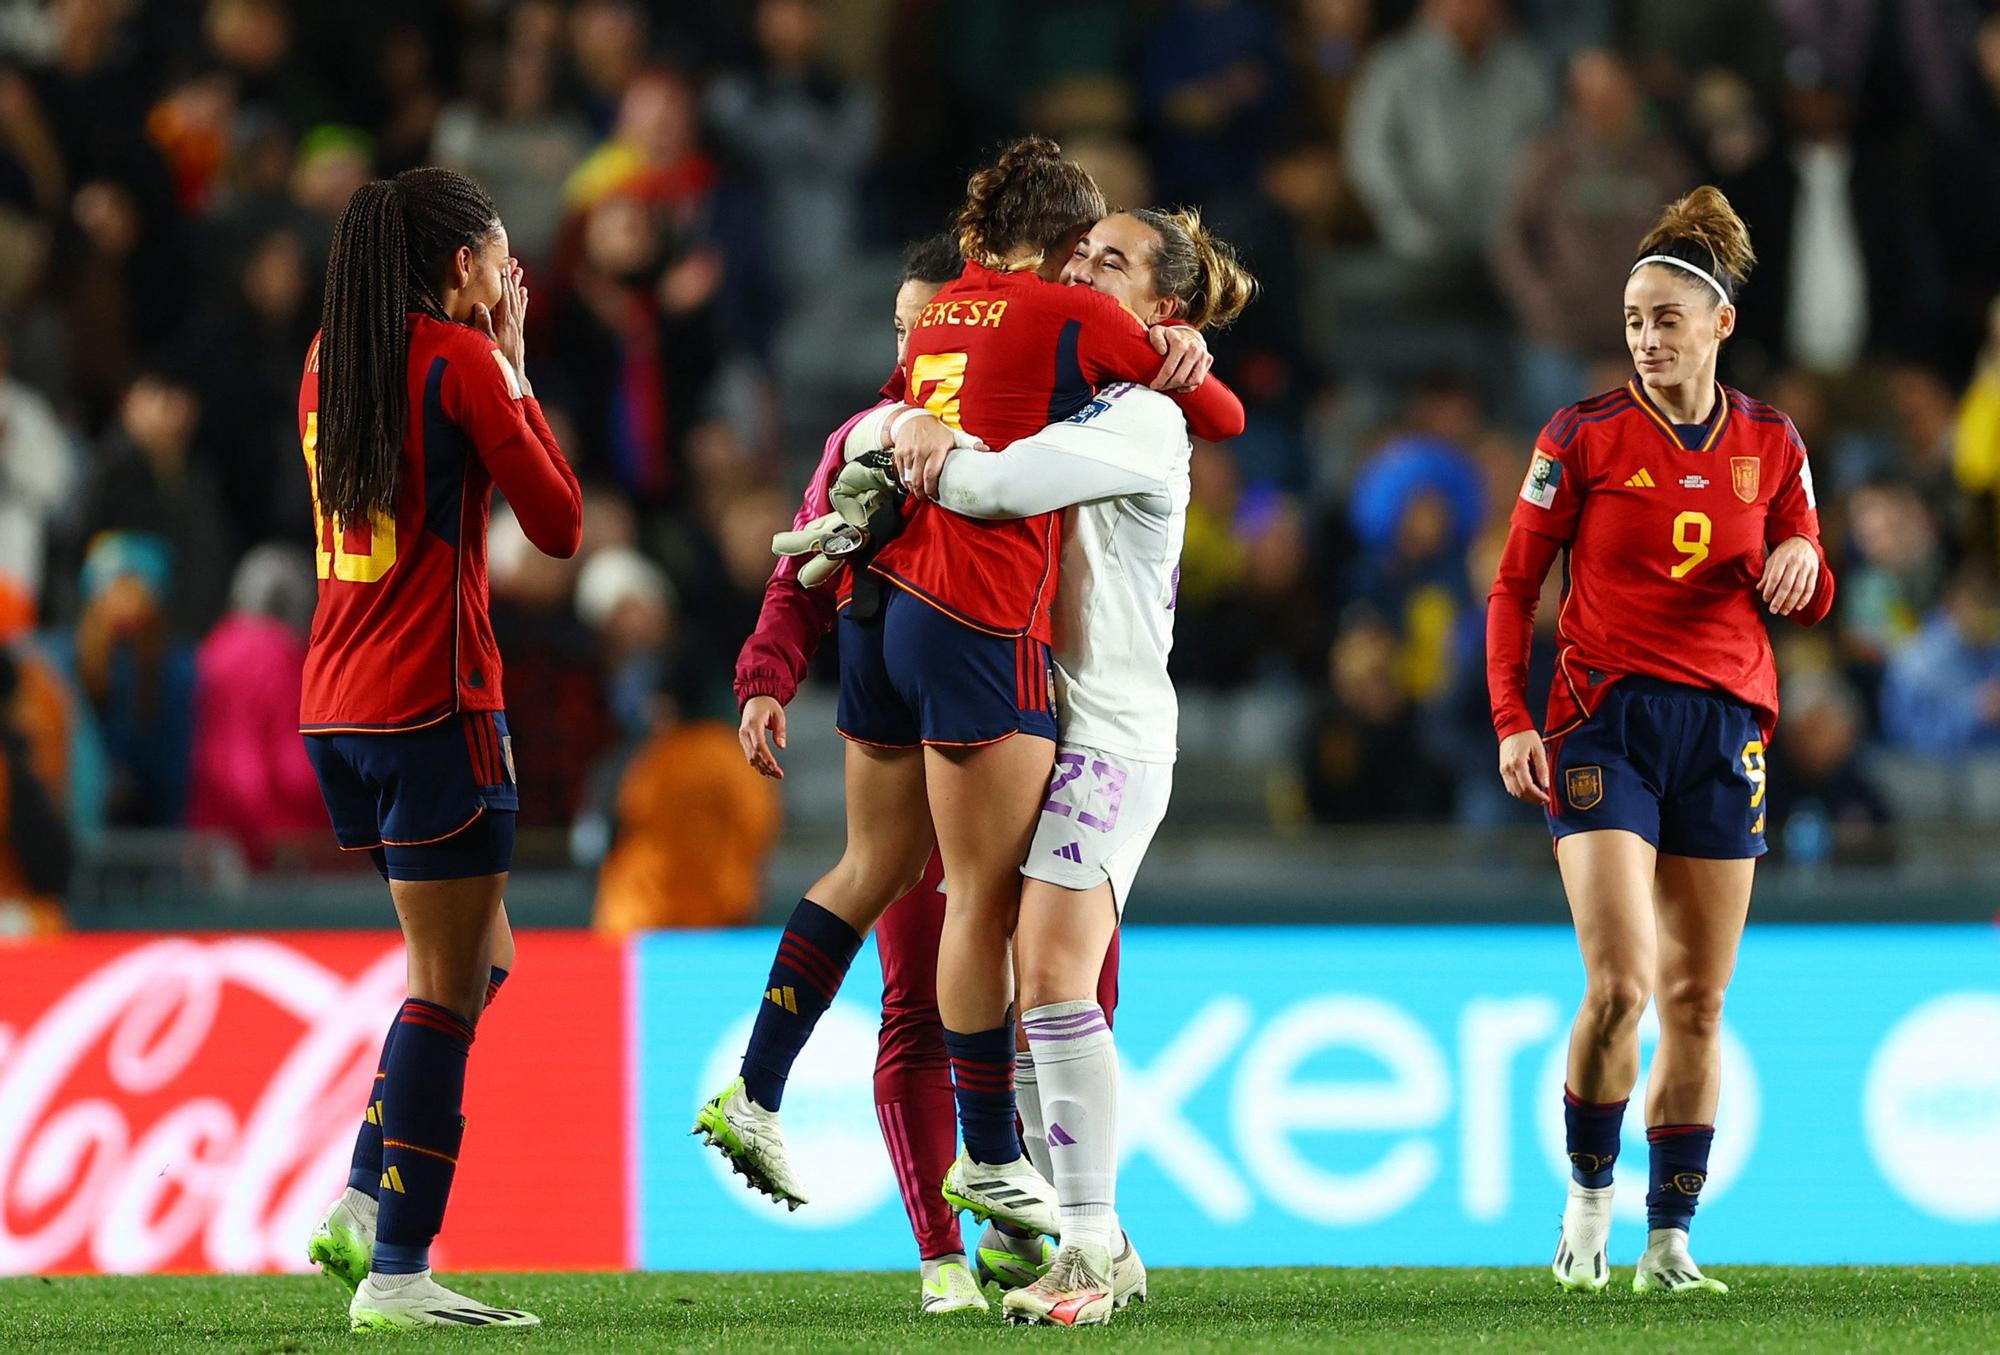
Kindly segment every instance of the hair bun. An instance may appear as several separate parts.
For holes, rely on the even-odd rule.
[[[1013,247],[1025,244],[1044,251],[1059,243],[1059,237],[1101,217],[1107,210],[1100,190],[1081,167],[1063,157],[1060,145],[1047,136],[1027,135],[1010,142],[993,163],[975,172],[968,181],[966,200],[954,221],[963,256],[993,266]]]
[[[1010,171],[1027,163],[1038,160],[1056,160],[1062,157],[1061,145],[1051,138],[1039,135],[1027,135],[1012,142],[997,160],[998,167],[1005,171]]]
[[[1703,184],[1668,205],[1654,228],[1639,245],[1639,256],[1658,253],[1690,255],[1687,261],[1712,269],[1732,292],[1746,280],[1757,261],[1747,225],[1718,188]]]

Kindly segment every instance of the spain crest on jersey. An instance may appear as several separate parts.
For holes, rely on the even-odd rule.
[[[1753,456],[1736,456],[1731,458],[1731,481],[1733,490],[1739,499],[1746,503],[1755,503],[1760,485],[1760,460]]]
[[[1571,808],[1578,811],[1586,811],[1598,804],[1603,797],[1603,774],[1600,766],[1592,765],[1568,769],[1565,774],[1565,793]]]

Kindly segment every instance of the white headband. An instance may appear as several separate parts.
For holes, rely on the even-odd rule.
[[[1675,257],[1661,254],[1654,254],[1643,257],[1634,264],[1631,273],[1648,264],[1666,264],[1686,270],[1698,277],[1716,291],[1720,304],[1731,304],[1727,290],[1714,276],[1696,265]]]

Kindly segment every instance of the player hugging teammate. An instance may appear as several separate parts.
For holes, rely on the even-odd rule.
[[[1144,1292],[1144,1267],[1115,1221],[1116,1070],[1101,972],[1132,875],[1166,808],[1176,706],[1165,666],[1187,493],[1188,427],[1219,438],[1241,431],[1241,405],[1207,373],[1207,354],[1188,327],[1149,331],[1169,359],[1162,368],[1146,326],[1226,324],[1249,298],[1253,283],[1193,217],[1144,212],[1106,216],[1094,185],[1049,142],[1027,139],[973,179],[960,221],[964,272],[911,314],[904,367],[911,404],[878,406],[837,435],[851,458],[835,500],[877,533],[842,602],[840,731],[849,738],[849,855],[798,908],[779,948],[740,1081],[704,1107],[696,1126],[758,1186],[797,1207],[805,1195],[786,1158],[775,1112],[787,1070],[872,920],[846,901],[857,868],[883,856],[887,835],[913,875],[934,823],[949,882],[936,988],[967,1149],[943,1181],[949,1204],[1034,1232],[1063,1234],[1052,1259],[1036,1239],[983,1238],[980,1271],[1015,1287],[1005,1305],[1016,1320],[1093,1323]],[[926,1245],[924,1311],[986,1306],[951,1238]],[[1014,939],[1028,1042],[1017,1136],[1008,937]],[[770,775],[772,710],[745,708],[746,754]],[[785,549],[810,551],[839,536],[836,518],[805,513]],[[1065,712],[1061,763],[1049,780],[1057,709]],[[893,508],[895,483],[915,490],[906,521]],[[892,485],[876,449],[893,444],[898,475]],[[804,664],[792,653],[774,666],[793,682]],[[830,572],[818,557],[797,575],[808,583]],[[1149,378],[1177,389],[1170,398],[1131,384]],[[999,1024],[965,1034],[963,1013]],[[780,591],[776,605],[803,615],[797,596]]]
[[[1661,1027],[1644,1110],[1650,1154],[1649,1237],[1634,1278],[1635,1291],[1723,1290],[1688,1254],[1688,1229],[1704,1183],[1718,1097],[1720,1014],[1748,911],[1756,858],[1765,852],[1765,753],[1778,716],[1775,660],[1759,607],[1810,626],[1830,612],[1835,585],[1822,553],[1808,453],[1789,417],[1716,381],[1718,350],[1737,325],[1736,295],[1755,261],[1746,227],[1718,190],[1704,186],[1672,204],[1641,245],[1624,290],[1624,329],[1637,374],[1619,388],[1559,411],[1539,435],[1489,603],[1486,652],[1501,774],[1510,793],[1546,809],[1588,979],[1568,1052],[1565,1115],[1572,1176],[1553,1272],[1564,1288],[1593,1292],[1605,1288],[1614,1166],[1627,1099],[1638,1075],[1640,1016],[1651,998]],[[1545,737],[1528,711],[1526,681],[1532,619],[1543,576],[1561,551],[1568,555]]]
[[[1001,1114],[1012,1102],[1010,987],[986,974],[970,988],[1002,1010],[1001,1026],[963,1035],[942,1011],[967,1148],[944,1181],[953,1205],[1064,1239],[1051,1264],[1006,1296],[1012,1319],[1077,1323],[1107,1320],[1121,1300],[1118,1266],[1133,1252],[1114,1211],[1116,1077],[1106,1009],[1093,990],[1135,868],[1165,809],[1174,701],[1165,673],[1173,571],[1186,504],[1186,423],[1159,395],[1093,374],[1077,358],[1084,319],[1000,264],[1043,269],[1062,232],[1044,226],[1002,249],[969,232],[965,273],[918,310],[903,369],[911,403],[881,405],[849,424],[831,515],[804,514],[782,548],[811,555],[809,583],[848,561],[862,565],[843,605],[841,731],[849,738],[850,856],[897,833],[912,876],[930,842],[912,823],[929,809],[958,900],[950,843],[968,828],[964,749],[1016,745],[976,806],[1000,841],[1026,848],[1026,891],[980,918],[975,933],[1009,922],[1038,1106],[1022,1106],[1033,1167]],[[1553,1273],[1566,1288],[1605,1288],[1612,1180],[1626,1100],[1638,1074],[1638,1016],[1656,998],[1662,1030],[1647,1105],[1650,1236],[1633,1284],[1640,1291],[1722,1290],[1688,1254],[1687,1232],[1705,1178],[1718,1094],[1720,1013],[1763,845],[1764,754],[1777,719],[1775,662],[1759,608],[1812,625],[1833,603],[1805,450],[1789,418],[1716,381],[1717,353],[1736,325],[1734,297],[1755,261],[1745,227],[1719,193],[1706,187],[1673,204],[1641,246],[1623,298],[1634,379],[1555,415],[1538,439],[1488,609],[1488,662],[1502,777],[1513,794],[1546,807],[1588,972],[1573,1036],[1564,1098],[1572,1181]],[[746,1077],[705,1106],[696,1128],[774,1198],[804,1203],[777,1125],[775,1093],[873,917],[804,900],[786,932],[745,1061]],[[1227,321],[1248,297],[1249,282],[1192,218],[1136,211],[1102,218],[1073,243],[1064,280],[1095,284],[1144,320]],[[1528,711],[1525,674],[1535,597],[1561,552],[1569,554],[1546,742]],[[1050,704],[1040,698],[1044,634],[1053,634],[1063,742],[1031,841],[1012,835],[1011,788],[1043,759]],[[771,712],[745,713],[746,755],[772,773]],[[940,957],[939,1005],[970,1009],[962,971]],[[982,656],[995,640],[1014,642],[1013,688]],[[1054,337],[1057,384],[1020,356]],[[932,1304],[927,1264],[926,1311],[985,1304],[942,1285]],[[1061,512],[1061,563],[1051,626],[1046,603]],[[1033,157],[1018,147],[995,168],[1003,185]],[[906,770],[884,779],[884,764],[927,774],[927,801],[914,798]],[[1038,400],[1056,421],[1034,434],[1018,428]],[[900,489],[916,506],[892,513]]]

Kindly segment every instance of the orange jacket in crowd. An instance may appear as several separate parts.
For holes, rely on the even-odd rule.
[[[632,759],[618,788],[614,842],[600,870],[595,922],[600,930],[613,934],[657,928],[702,928],[742,925],[756,920],[765,862],[776,836],[780,815],[777,789],[746,764],[733,726],[710,720],[678,725],[652,736]]]

